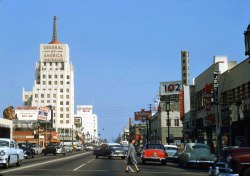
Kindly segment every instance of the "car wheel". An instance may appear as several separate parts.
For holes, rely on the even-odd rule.
[[[10,159],[9,156],[4,166],[4,167],[6,170],[9,166],[9,161]]]
[[[120,158],[123,160],[126,158],[124,156]]]
[[[145,160],[142,160],[142,164],[145,165]]]
[[[98,155],[96,155],[96,159],[98,159]]]
[[[46,154],[48,153],[44,153],[44,156],[48,155]]]
[[[108,159],[111,159],[111,156],[108,156]]]
[[[17,160],[16,166],[20,167],[19,166],[21,165],[21,160],[20,162],[19,157],[18,155]]]
[[[161,165],[166,166],[166,164],[167,162],[165,161],[161,161]]]
[[[249,176],[250,174],[250,168],[246,169],[244,172],[243,170],[242,176]]]
[[[65,156],[65,153],[62,154]]]

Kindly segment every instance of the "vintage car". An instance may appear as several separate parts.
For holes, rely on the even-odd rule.
[[[153,162],[160,162],[162,165],[166,165],[167,161],[167,157],[168,157],[167,153],[166,153],[164,145],[155,143],[147,143],[149,144],[145,144],[144,148],[143,148],[141,156],[141,161],[143,165],[144,163],[145,165],[146,161]]]
[[[32,148],[30,143],[18,143],[19,148],[23,150],[24,154],[24,157],[27,158],[34,158],[35,152],[36,151]]]
[[[212,166],[216,160],[216,158],[215,154],[212,154],[210,149],[208,145],[207,144],[199,143],[187,143],[185,146],[183,151],[179,153],[179,164],[180,166],[184,165],[187,167],[195,165],[195,166],[206,167]]]
[[[210,167],[209,172],[209,176],[250,176],[250,147],[228,147],[224,149],[217,162],[216,162],[214,167]]]
[[[20,149],[18,145],[14,140],[5,138],[0,138],[0,166],[3,166],[4,168],[8,168],[10,164],[15,164],[16,166],[20,166],[21,164],[21,162],[24,158],[24,154],[22,149]]]
[[[73,152],[73,148],[72,145],[70,145],[66,144],[68,145],[63,145],[65,149],[68,153],[72,153]]]
[[[121,159],[125,159],[125,158],[127,154],[126,150],[123,148],[122,147],[119,143],[105,143],[101,144],[99,148],[94,149],[94,152],[93,153],[96,157],[97,158],[101,156],[104,157],[108,157],[109,159],[114,158],[121,157]]]
[[[42,151],[42,152],[44,155],[51,154],[55,155],[60,154],[65,155],[66,151],[67,152],[64,147],[64,146],[59,144],[55,144],[51,143],[52,144],[48,144]]]
[[[36,155],[37,155],[42,153],[42,149],[43,149],[40,145],[36,144],[31,144],[32,149],[34,149]]]
[[[178,147],[175,145],[164,145],[165,149],[166,153],[167,151],[168,157],[168,161],[170,161],[177,162],[178,160]]]

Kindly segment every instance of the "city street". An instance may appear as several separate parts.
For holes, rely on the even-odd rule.
[[[7,169],[0,168],[0,173],[5,176],[6,175],[47,175],[45,176],[54,175],[75,175],[98,176],[119,176],[134,175],[153,176],[151,175],[160,176],[166,175],[171,176],[207,176],[207,170],[203,170],[196,168],[189,169],[181,168],[177,164],[173,163],[168,163],[167,166],[162,166],[157,163],[145,163],[147,164],[142,166],[138,157],[139,168],[142,170],[138,173],[134,172],[124,173],[126,160],[122,160],[118,158],[111,159],[103,158],[96,159],[94,156],[92,151],[89,152],[74,152],[65,156],[61,155],[51,155],[45,156],[41,155],[37,156],[33,159],[27,159],[23,161],[20,167],[12,166]]]

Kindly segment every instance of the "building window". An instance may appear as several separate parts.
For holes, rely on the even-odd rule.
[[[63,118],[63,114],[60,114],[60,118]]]
[[[69,91],[69,89],[66,89],[67,94]]]
[[[56,94],[53,94],[53,98],[56,98]]]
[[[38,94],[35,94],[35,98],[38,98]]]
[[[48,84],[51,85],[51,81],[49,81]]]
[[[63,85],[63,81],[60,81],[60,85]]]
[[[47,94],[47,98],[50,98],[50,94]]]
[[[68,86],[70,83],[68,80],[67,82]]]
[[[46,75],[43,75],[44,80],[46,77]]]
[[[69,112],[69,107],[68,108],[67,106],[66,111]]]
[[[54,81],[54,85],[57,85],[57,81]]]
[[[62,108],[61,106],[60,111],[63,112],[63,107]]]
[[[47,103],[50,103],[50,100],[47,100]]]
[[[63,78],[63,75],[60,75],[60,78]]]
[[[43,85],[47,84],[45,83],[47,82],[43,81]]]
[[[69,118],[69,114],[66,114],[66,118]]]
[[[69,124],[69,120],[66,120],[66,123]]]
[[[67,75],[67,79],[70,79],[70,77],[71,76]]]
[[[54,75],[54,78],[57,78],[57,75]]]
[[[63,95],[60,95],[60,99],[63,99]]]
[[[41,94],[41,98],[44,98],[44,94]]]
[[[60,101],[60,105],[63,105],[63,101]]]
[[[60,120],[60,123],[63,124],[63,120]]]
[[[179,126],[179,119],[174,119],[174,124],[175,126]]]
[[[69,105],[69,101],[66,101],[66,105]]]
[[[63,92],[63,89],[60,89],[60,92]]]
[[[69,99],[69,95],[66,95],[66,99]]]
[[[51,75],[48,75],[48,78],[51,78]]]

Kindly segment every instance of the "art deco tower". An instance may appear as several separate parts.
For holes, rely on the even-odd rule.
[[[23,101],[26,106],[35,106],[39,107],[52,105],[53,110],[53,126],[57,132],[66,134],[71,135],[71,129],[74,123],[74,70],[73,66],[70,62],[69,48],[67,44],[63,44],[57,40],[57,28],[56,17],[54,17],[53,30],[52,41],[48,44],[40,44],[40,61],[36,63],[35,74],[35,79],[33,88],[30,92],[23,90]]]

